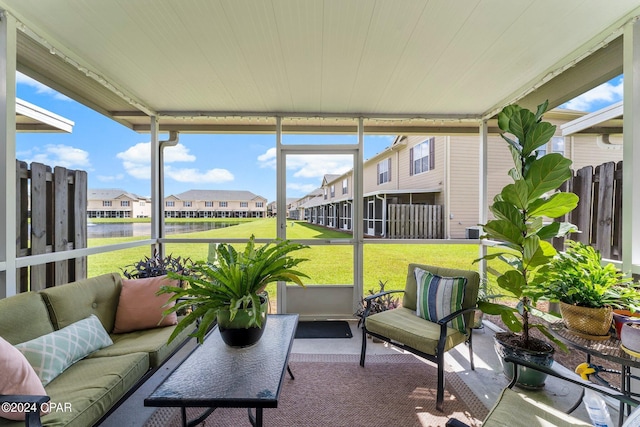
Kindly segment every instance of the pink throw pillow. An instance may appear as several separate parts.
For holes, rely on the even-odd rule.
[[[172,295],[168,294],[156,295],[161,286],[177,286],[177,281],[169,279],[165,276],[140,279],[124,279],[117,309],[113,333],[117,334],[139,330],[168,326],[177,324],[177,315],[172,313],[163,319],[161,314],[170,306],[165,306]]]
[[[0,337],[0,394],[7,395],[25,395],[46,396],[47,394],[40,380],[32,367],[22,353],[4,339]],[[0,410],[0,417],[6,418],[12,420],[25,420],[25,412],[7,412]]]

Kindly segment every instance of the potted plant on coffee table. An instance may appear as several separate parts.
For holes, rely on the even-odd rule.
[[[633,312],[640,310],[640,294],[632,279],[620,271],[611,263],[603,265],[600,252],[588,245],[569,240],[566,243],[566,251],[558,254],[549,265],[547,282],[540,289],[541,295],[560,302],[560,309],[565,326],[573,333],[583,338],[598,340],[608,339],[613,317],[613,309],[628,309]]]
[[[546,223],[545,218],[559,218],[577,207],[578,197],[572,193],[558,191],[560,185],[571,177],[570,161],[557,152],[539,156],[537,149],[546,144],[555,133],[555,126],[541,120],[549,104],[545,101],[534,113],[517,105],[506,106],[498,115],[498,124],[514,160],[514,166],[509,172],[512,182],[508,184],[496,195],[490,209],[495,218],[482,225],[485,234],[480,237],[497,242],[498,250],[480,259],[502,261],[502,269],[487,269],[497,276],[496,285],[502,290],[497,301],[480,301],[478,306],[485,314],[500,315],[509,332],[495,334],[496,352],[503,358],[510,355],[549,367],[553,361],[553,347],[547,341],[533,337],[529,331],[534,327],[563,348],[567,348],[548,332],[543,323],[535,321],[534,315],[545,316],[543,312],[536,309],[537,295],[534,289],[546,282],[545,269],[557,252],[548,240],[577,230],[570,223],[554,222]],[[519,370],[518,384],[534,388],[543,386],[546,375],[538,376],[534,370]],[[513,363],[502,363],[506,377],[513,377]],[[508,304],[507,298],[515,299],[515,304]]]
[[[180,320],[169,340],[173,340],[185,328],[199,320],[197,330],[192,336],[196,337],[199,343],[203,343],[205,335],[216,320],[223,339],[228,345],[240,347],[251,345],[258,341],[265,325],[268,306],[268,299],[264,290],[269,283],[281,281],[295,283],[304,287],[301,278],[309,277],[295,268],[306,259],[290,256],[292,252],[309,247],[304,245],[278,239],[257,248],[253,234],[244,250],[239,252],[230,244],[219,244],[216,250],[217,254],[215,263],[197,262],[192,266],[188,275],[170,273],[169,277],[184,280],[187,286],[181,287],[164,286],[159,293],[173,293],[169,302],[176,301],[175,305],[165,310],[166,315],[185,307],[193,307],[193,311]]]

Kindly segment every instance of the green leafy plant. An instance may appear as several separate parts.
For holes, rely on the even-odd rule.
[[[166,275],[170,272],[180,272],[187,273],[191,265],[193,264],[190,258],[174,257],[170,254],[164,257],[160,256],[156,249],[154,250],[153,257],[146,256],[141,260],[135,263],[128,265],[121,269],[124,276],[128,279],[135,279],[155,277]]]
[[[602,266],[602,258],[600,252],[588,245],[578,242],[566,240],[567,250],[558,254],[551,262],[548,272],[548,282],[540,290],[540,294],[553,300],[557,300],[568,304],[593,308],[610,307],[635,311],[640,310],[640,294],[638,290],[638,285],[634,284],[632,278],[627,277],[611,263]]]
[[[234,319],[239,309],[250,309],[249,322],[246,327],[262,327],[262,314],[259,294],[263,292],[268,283],[282,281],[304,286],[301,279],[309,277],[295,268],[306,259],[291,257],[289,253],[309,247],[308,246],[279,239],[259,247],[256,246],[255,239],[252,235],[244,250],[239,252],[231,244],[220,244],[216,249],[216,263],[195,262],[188,276],[171,272],[168,277],[183,280],[186,284],[185,288],[165,286],[158,293],[174,293],[169,302],[176,301],[175,305],[165,311],[165,316],[184,307],[193,307],[193,311],[181,319],[168,341],[170,342],[185,328],[200,319],[197,331],[193,334],[201,344],[206,333],[217,318],[219,310],[226,309],[230,310],[230,320]]]
[[[515,307],[505,303],[485,301],[478,302],[479,308],[486,314],[499,315],[511,332],[517,334],[518,347],[535,350],[536,343],[529,334],[530,328],[535,327],[551,340],[562,346],[546,329],[543,323],[533,323],[532,315],[546,316],[542,311],[535,309],[537,294],[535,290],[546,282],[545,270],[557,252],[548,240],[555,237],[560,237],[577,230],[572,224],[559,222],[544,222],[548,218],[557,218],[568,213],[577,206],[578,197],[572,193],[558,191],[560,185],[571,177],[570,161],[557,152],[538,157],[537,149],[547,143],[555,133],[555,126],[542,120],[542,116],[547,109],[548,101],[538,106],[536,114],[517,105],[506,106],[498,115],[498,125],[513,157],[514,166],[508,173],[514,182],[508,184],[496,195],[490,208],[495,218],[482,225],[485,234],[480,238],[498,241],[499,251],[480,258],[487,260],[499,259],[507,266],[502,272],[489,268],[489,272],[497,276],[496,285],[504,291],[503,298],[510,296],[517,300]]]

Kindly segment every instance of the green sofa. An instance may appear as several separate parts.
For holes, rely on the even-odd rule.
[[[73,365],[45,386],[45,390],[51,401],[61,405],[54,411],[42,417],[42,423],[46,426],[86,427],[96,424],[124,397],[138,386],[187,340],[190,330],[186,330],[169,345],[167,341],[175,326],[169,326],[120,334],[109,334],[114,344],[96,351]],[[99,318],[106,331],[111,332],[114,326],[116,311],[122,286],[122,278],[116,273],[100,276],[46,289],[42,291],[25,293],[0,300],[0,336],[13,345],[28,341],[86,318],[92,314]],[[0,427],[10,427],[24,426],[24,422],[10,421],[0,417]]]

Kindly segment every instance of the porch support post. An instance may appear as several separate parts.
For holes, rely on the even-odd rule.
[[[3,202],[5,208],[0,209],[0,298],[8,297],[14,295],[18,292],[18,286],[16,274],[16,258],[17,254],[16,243],[17,236],[16,225],[16,147],[15,135],[16,127],[15,121],[16,91],[16,20],[8,14],[1,12],[0,17],[0,170],[0,198]]]
[[[488,168],[488,124],[487,120],[483,120],[480,125],[479,131],[480,135],[479,154],[479,186],[478,191],[479,215],[478,219],[480,224],[486,223],[488,216],[488,180],[487,176]],[[478,264],[479,273],[482,278],[486,278],[486,261],[482,260]],[[479,257],[484,257],[487,253],[487,246],[483,244],[479,244]]]
[[[364,138],[364,121],[361,116],[358,120],[358,148],[356,156],[354,160],[354,203],[353,210],[354,224],[353,228],[354,250],[354,284],[353,307],[353,312],[357,311],[363,296],[363,269],[364,271],[363,236],[364,221],[363,210],[364,199],[363,190],[363,174],[364,162],[363,158]]]
[[[276,119],[276,206],[276,236],[282,239],[286,239],[286,229],[287,225],[286,220],[286,160],[282,144],[282,117],[278,116]],[[277,282],[277,313],[286,313],[286,282]]]
[[[640,274],[640,94],[640,52],[640,20],[627,24],[624,31],[623,61],[624,85],[623,107],[624,111],[623,127],[624,131],[623,142],[623,208],[622,216],[623,220],[622,245],[623,263],[622,268],[624,272],[632,271],[636,274]]]
[[[157,116],[150,116],[150,134],[151,158],[151,239],[158,239],[164,236],[163,230],[164,222],[163,193],[162,170],[161,152],[159,138],[159,122]],[[156,241],[155,247],[162,256],[163,246]]]

